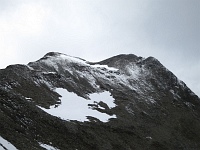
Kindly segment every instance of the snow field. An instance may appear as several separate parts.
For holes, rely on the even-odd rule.
[[[46,109],[41,107],[39,107],[48,113],[54,116],[60,117],[61,119],[68,120],[73,120],[84,121],[88,121],[87,116],[91,116],[96,118],[103,122],[107,122],[109,118],[116,118],[116,116],[115,115],[111,116],[105,113],[102,113],[94,109],[92,109],[94,108],[87,105],[91,104],[94,105],[99,108],[102,109],[102,107],[98,106],[98,103],[101,101],[107,104],[109,108],[115,107],[114,100],[108,91],[107,91],[100,93],[94,93],[89,96],[91,100],[88,100],[78,96],[74,93],[73,92],[69,92],[66,90],[61,88],[57,88],[56,91],[58,93],[62,96],[61,99],[61,105],[57,106],[59,107],[51,106],[50,109]]]

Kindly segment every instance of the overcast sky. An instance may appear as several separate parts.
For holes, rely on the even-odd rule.
[[[156,58],[165,66],[175,74],[178,78],[182,80],[200,97],[200,0],[58,0],[0,0],[0,68],[4,68],[8,65],[13,64],[27,64],[28,62],[37,60],[50,51],[56,51],[70,55],[80,57],[90,61],[98,61],[120,54],[127,54],[131,53],[140,56],[145,57],[152,56]]]

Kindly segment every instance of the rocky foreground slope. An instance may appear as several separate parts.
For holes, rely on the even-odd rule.
[[[146,58],[138,57],[132,54],[128,55],[119,55],[97,63],[88,62],[82,59],[59,53],[52,52],[47,54],[36,62],[32,62],[27,65],[12,65],[0,70],[0,149],[9,149],[10,145],[16,149],[21,150],[42,150],[46,149],[75,150],[154,150],[200,149],[200,99],[181,81],[171,72],[164,67],[159,61],[152,57]],[[13,144],[8,144],[8,141]]]

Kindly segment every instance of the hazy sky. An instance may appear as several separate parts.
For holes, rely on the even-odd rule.
[[[4,68],[10,64],[27,64],[28,62],[37,60],[50,51],[56,51],[70,55],[80,57],[90,61],[99,61],[118,54],[127,54],[132,53],[139,56],[146,57],[151,56],[155,57],[165,66],[174,73],[177,77],[185,82],[196,94],[200,96],[200,5],[200,0],[0,0],[0,68]]]

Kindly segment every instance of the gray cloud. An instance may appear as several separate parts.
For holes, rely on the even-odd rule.
[[[81,57],[90,61],[98,61],[122,53],[132,53],[144,57],[153,56],[160,60],[163,64],[182,80],[196,93],[200,96],[200,83],[197,82],[200,75],[200,49],[200,10],[199,8],[200,4],[199,0],[133,0],[80,0],[61,0],[58,2],[54,0],[29,0],[31,1],[19,0],[14,1],[6,0],[0,0],[0,48],[1,52],[0,61],[0,67],[3,68],[10,64],[18,63],[22,63],[26,64],[30,61],[34,61],[40,58],[46,53],[50,51],[57,51],[71,55]]]
[[[173,49],[177,49],[177,51],[179,51],[183,52],[183,55],[188,54],[192,54],[191,51],[196,52],[194,53],[199,53],[199,49],[200,45],[199,41],[200,39],[200,14],[200,8],[199,10],[200,2],[197,0],[188,1],[186,0],[179,0],[171,1],[173,0],[169,0],[160,2],[162,1],[152,3],[152,10],[150,16],[147,21],[148,26],[143,27],[148,29],[147,31],[150,37],[148,38],[150,39],[152,44],[155,44],[159,46],[159,47],[163,46],[164,48]]]

